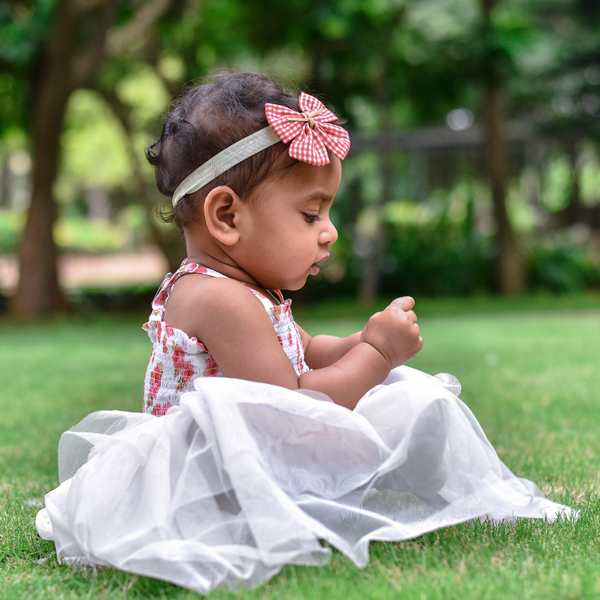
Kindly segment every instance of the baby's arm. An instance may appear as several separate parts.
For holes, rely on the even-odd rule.
[[[416,315],[412,310],[414,299],[406,297],[394,300],[385,310],[372,316],[363,331],[341,340],[354,341],[358,342],[350,350],[330,366],[305,373],[299,377],[300,387],[319,390],[329,395],[337,403],[352,409],[367,391],[384,380],[390,370],[407,362],[421,350],[423,343],[416,320]]]
[[[340,338],[340,337],[328,335],[319,335],[312,337],[298,325],[302,340],[304,349],[306,363],[312,369],[318,369],[329,366],[333,364],[340,359],[355,346],[362,341],[363,331],[357,332],[349,336]],[[402,303],[402,310],[409,311],[414,307],[414,300],[409,297],[404,297],[396,300]]]
[[[298,326],[302,339],[304,350],[306,363],[312,369],[318,369],[332,365],[340,359],[359,343],[361,338],[362,332],[358,332],[349,336],[341,338],[329,335],[319,335],[312,337]]]
[[[385,310],[373,316],[361,334],[362,340],[331,365],[305,373],[298,377],[290,361],[281,348],[270,319],[259,300],[247,288],[232,280],[214,279],[198,275],[190,275],[180,279],[174,288],[165,315],[166,322],[201,340],[226,376],[277,385],[292,389],[304,388],[320,391],[331,397],[336,403],[352,408],[367,391],[384,380],[391,369],[405,362],[421,349],[422,343],[414,314],[404,299],[396,300]]]

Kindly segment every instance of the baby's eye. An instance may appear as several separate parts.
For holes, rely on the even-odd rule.
[[[309,213],[304,213],[304,216],[309,223],[316,222],[320,221],[321,219],[318,215],[308,214]]]

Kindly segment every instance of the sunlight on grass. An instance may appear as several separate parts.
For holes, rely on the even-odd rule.
[[[599,394],[600,310],[565,311],[561,305],[547,312],[484,310],[477,311],[477,301],[462,300],[460,312],[424,306],[420,322],[425,343],[422,353],[409,365],[431,373],[451,372],[463,383],[462,399],[470,406],[503,460],[519,475],[533,479],[550,498],[581,510],[580,521],[550,524],[537,520],[497,525],[475,522],[449,528],[402,543],[372,543],[370,564],[361,571],[335,550],[330,563],[323,568],[287,567],[269,583],[255,590],[217,590],[210,595],[216,598],[324,598],[417,598],[594,598],[600,595],[598,574],[600,456],[597,441],[597,405]],[[3,322],[0,332],[0,362],[4,369],[0,407],[0,582],[1,598],[194,598],[198,595],[165,583],[108,569],[73,569],[56,563],[53,544],[38,539],[33,520],[45,493],[57,484],[56,447],[61,433],[93,410],[106,409],[141,410],[143,376],[151,346],[137,319],[121,317],[116,320],[63,321],[48,325],[15,327]],[[348,334],[364,325],[364,313],[344,306],[335,312],[322,311],[318,320],[300,312],[298,320],[311,333]]]

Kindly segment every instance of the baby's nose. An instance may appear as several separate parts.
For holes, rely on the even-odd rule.
[[[319,236],[319,242],[324,245],[329,245],[334,243],[338,239],[338,234],[337,230],[331,221],[327,220],[326,226]]]

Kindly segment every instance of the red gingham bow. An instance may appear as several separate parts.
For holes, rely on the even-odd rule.
[[[350,141],[348,133],[343,128],[332,124],[339,119],[314,97],[305,93],[301,93],[299,100],[300,113],[283,106],[269,103],[265,104],[265,111],[269,124],[283,142],[287,143],[293,140],[289,147],[289,155],[297,160],[317,166],[323,166],[330,162],[327,152],[327,148],[340,159],[344,159],[350,148]]]

